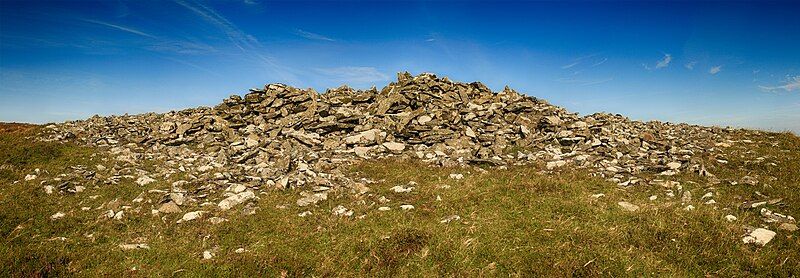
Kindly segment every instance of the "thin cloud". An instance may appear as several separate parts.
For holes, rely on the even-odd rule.
[[[672,59],[672,58],[671,54],[664,54],[664,56],[662,60],[658,61],[655,67],[656,69],[668,67]]]
[[[573,84],[581,86],[587,86],[600,84],[608,82],[613,80],[613,78],[600,79],[592,80],[585,80],[569,78],[560,78],[555,80],[558,82],[568,84]]]
[[[260,61],[271,70],[284,79],[288,79],[297,80],[293,74],[289,73],[290,69],[286,67],[277,64],[273,58],[266,56],[262,54],[263,48],[259,41],[254,37],[242,31],[234,24],[214,10],[197,2],[190,3],[182,0],[173,0],[178,4],[197,14],[200,18],[221,30],[228,38],[231,43],[238,48],[241,52],[254,58]]]
[[[149,50],[160,52],[171,52],[181,54],[200,54],[212,52],[217,50],[213,47],[206,44],[193,42],[183,41],[162,41],[146,47],[145,48]]]
[[[331,42],[336,41],[335,40],[326,36],[319,34],[302,30],[303,29],[295,29],[295,34],[304,38],[312,40],[329,41]]]
[[[90,19],[80,19],[83,21],[103,26],[134,34],[141,36],[155,39],[156,37],[150,34],[131,28],[118,25]]]
[[[609,59],[607,58],[602,58],[604,59],[591,65],[591,67],[595,67],[603,64]]]
[[[709,73],[713,75],[714,75],[722,71],[722,65],[718,65],[720,66],[715,66],[711,68],[710,67]]]
[[[579,61],[575,62],[574,62],[570,64],[565,65],[560,68],[564,69],[568,69],[573,67],[579,64],[581,62]]]
[[[686,69],[693,70],[695,66],[697,63],[697,61],[691,61],[689,62],[684,65]]]
[[[762,91],[769,92],[776,92],[782,90],[789,92],[797,90],[800,90],[800,76],[793,76],[795,77],[790,77],[784,82],[785,84],[784,85],[776,86],[759,86],[759,87]]]
[[[318,72],[334,80],[345,83],[370,83],[388,80],[389,76],[372,67],[359,67],[347,66],[349,67],[321,68],[314,69]]]

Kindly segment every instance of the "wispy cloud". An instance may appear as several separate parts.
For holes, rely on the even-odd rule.
[[[683,66],[686,68],[690,70],[693,70],[695,66],[697,63],[697,61],[691,61],[687,63]]]
[[[607,61],[608,61],[608,58],[604,58],[598,62],[595,62],[595,63],[591,65],[591,67],[595,67],[603,64]]]
[[[216,49],[209,45],[201,43],[184,41],[175,41],[167,40],[165,41],[161,41],[145,47],[146,49],[159,52],[169,52],[181,54],[200,54],[212,52],[216,51]]]
[[[577,65],[581,64],[584,60],[597,56],[599,54],[592,54],[584,56],[583,56],[573,59],[572,62],[561,67],[561,69],[569,69]],[[603,61],[599,64],[601,64],[606,61]]]
[[[580,62],[581,61],[577,61],[563,66],[560,68],[564,69],[568,69],[573,67],[579,64]]]
[[[109,23],[95,20],[87,19],[80,19],[83,21],[103,26],[115,29],[133,34],[135,34],[141,36],[155,39],[156,37],[150,34],[131,28],[114,24]]]
[[[372,67],[359,67],[347,66],[349,67],[321,68],[314,69],[318,72],[330,78],[343,83],[369,83],[388,80],[389,76]]]
[[[672,58],[671,54],[664,54],[664,58],[657,62],[657,63],[655,67],[656,69],[668,67],[672,59]]]
[[[590,80],[586,80],[570,78],[560,78],[555,80],[556,81],[562,83],[569,84],[573,84],[581,86],[587,86],[600,84],[608,82],[613,80],[613,78],[598,79]]]
[[[257,39],[241,30],[234,24],[214,10],[195,1],[190,2],[182,0],[173,0],[178,4],[195,13],[202,19],[221,30],[227,37],[231,43],[243,53],[256,59],[261,62],[270,70],[282,78],[287,80],[296,81],[296,77],[290,73],[290,69],[286,67],[277,64],[272,57],[268,57],[263,54],[264,48]]]
[[[789,92],[797,90],[800,90],[800,76],[793,76],[795,77],[790,77],[786,80],[784,85],[776,86],[759,86],[759,87],[762,91],[769,92],[776,92],[782,90]]]
[[[329,37],[319,34],[311,32],[306,31],[301,29],[295,29],[295,34],[304,38],[312,40],[328,41],[332,42],[336,40]]]
[[[710,67],[709,73],[713,75],[714,75],[722,71],[722,65],[717,65],[719,66],[715,66],[711,68]]]

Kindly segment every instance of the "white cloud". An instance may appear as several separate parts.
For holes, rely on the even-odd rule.
[[[346,83],[369,83],[388,80],[390,77],[373,67],[357,67],[349,66],[347,67],[325,68],[318,68],[314,70],[336,81]]]
[[[795,77],[790,77],[784,82],[785,84],[784,85],[776,86],[759,86],[759,88],[766,92],[775,92],[781,90],[787,91],[788,92],[796,90],[800,90],[800,76],[793,76]]]
[[[213,9],[195,1],[174,0],[176,3],[197,14],[200,18],[221,30],[228,38],[230,42],[245,54],[250,56],[260,61],[264,67],[286,81],[295,81],[298,79],[291,73],[292,69],[278,64],[273,57],[263,54],[264,48],[258,40],[251,35],[247,34],[226,18]]]
[[[668,66],[670,63],[672,59],[672,58],[671,54],[665,54],[663,59],[659,61],[658,62],[655,67],[656,69],[660,68],[664,68]]]
[[[573,84],[581,86],[587,86],[600,84],[608,82],[613,80],[613,78],[597,79],[590,80],[586,80],[570,78],[559,78],[554,81],[556,81],[562,83],[569,84]]]
[[[575,62],[574,62],[570,64],[565,65],[560,68],[564,69],[568,69],[573,67],[579,64],[581,62],[579,61]]]
[[[718,65],[720,66],[715,66],[710,69],[709,72],[710,74],[714,75],[722,71],[722,65]]]
[[[89,19],[82,19],[83,21],[96,24],[126,32],[150,38],[156,38],[156,37],[150,34],[131,28],[118,25]]]
[[[697,64],[697,61],[691,61],[689,62],[684,65],[686,69],[693,70],[695,65]]]
[[[298,29],[294,32],[298,35],[307,39],[313,40],[330,41],[332,42],[336,40],[320,34],[305,31],[301,29]]]

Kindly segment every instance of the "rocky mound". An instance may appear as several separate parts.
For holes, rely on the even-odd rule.
[[[713,156],[717,147],[726,145],[733,130],[671,123],[631,121],[619,115],[599,114],[580,116],[536,98],[524,95],[506,87],[502,92],[493,92],[481,83],[461,83],[429,74],[414,76],[402,72],[396,81],[381,89],[358,90],[342,87],[319,94],[312,89],[300,89],[280,84],[270,84],[261,89],[252,89],[243,97],[234,95],[212,108],[204,107],[166,113],[101,117],[50,125],[46,130],[47,140],[73,139],[108,151],[115,161],[113,168],[100,175],[89,169],[77,169],[75,173],[49,186],[49,190],[76,191],[71,179],[89,179],[102,183],[115,183],[127,177],[143,184],[178,174],[187,174],[187,179],[172,184],[161,202],[170,207],[182,204],[187,197],[216,202],[224,210],[253,197],[253,191],[271,188],[301,188],[305,197],[297,201],[302,206],[324,199],[329,190],[368,191],[364,184],[343,174],[343,167],[356,160],[394,156],[420,159],[442,166],[477,164],[498,166],[534,163],[551,170],[564,167],[589,169],[591,173],[626,187],[642,182],[659,183],[658,176],[671,175],[684,171],[692,171],[713,179],[698,157]],[[160,162],[156,171],[143,171],[141,165]]]

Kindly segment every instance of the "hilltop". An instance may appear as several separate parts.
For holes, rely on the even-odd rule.
[[[431,74],[398,73],[397,80],[380,89],[357,90],[344,86],[321,93],[273,83],[226,99],[218,105],[157,114],[110,116],[40,126],[3,129],[0,181],[7,184],[0,193],[3,270],[5,274],[172,275],[178,273],[243,275],[268,274],[359,276],[364,274],[417,276],[512,275],[570,273],[583,276],[616,275],[797,275],[799,257],[796,221],[800,172],[800,140],[793,134],[659,122],[632,121],[621,115],[603,113],[581,116],[509,88],[495,93],[481,83],[460,83]],[[89,257],[91,252],[115,259],[107,262]]]

